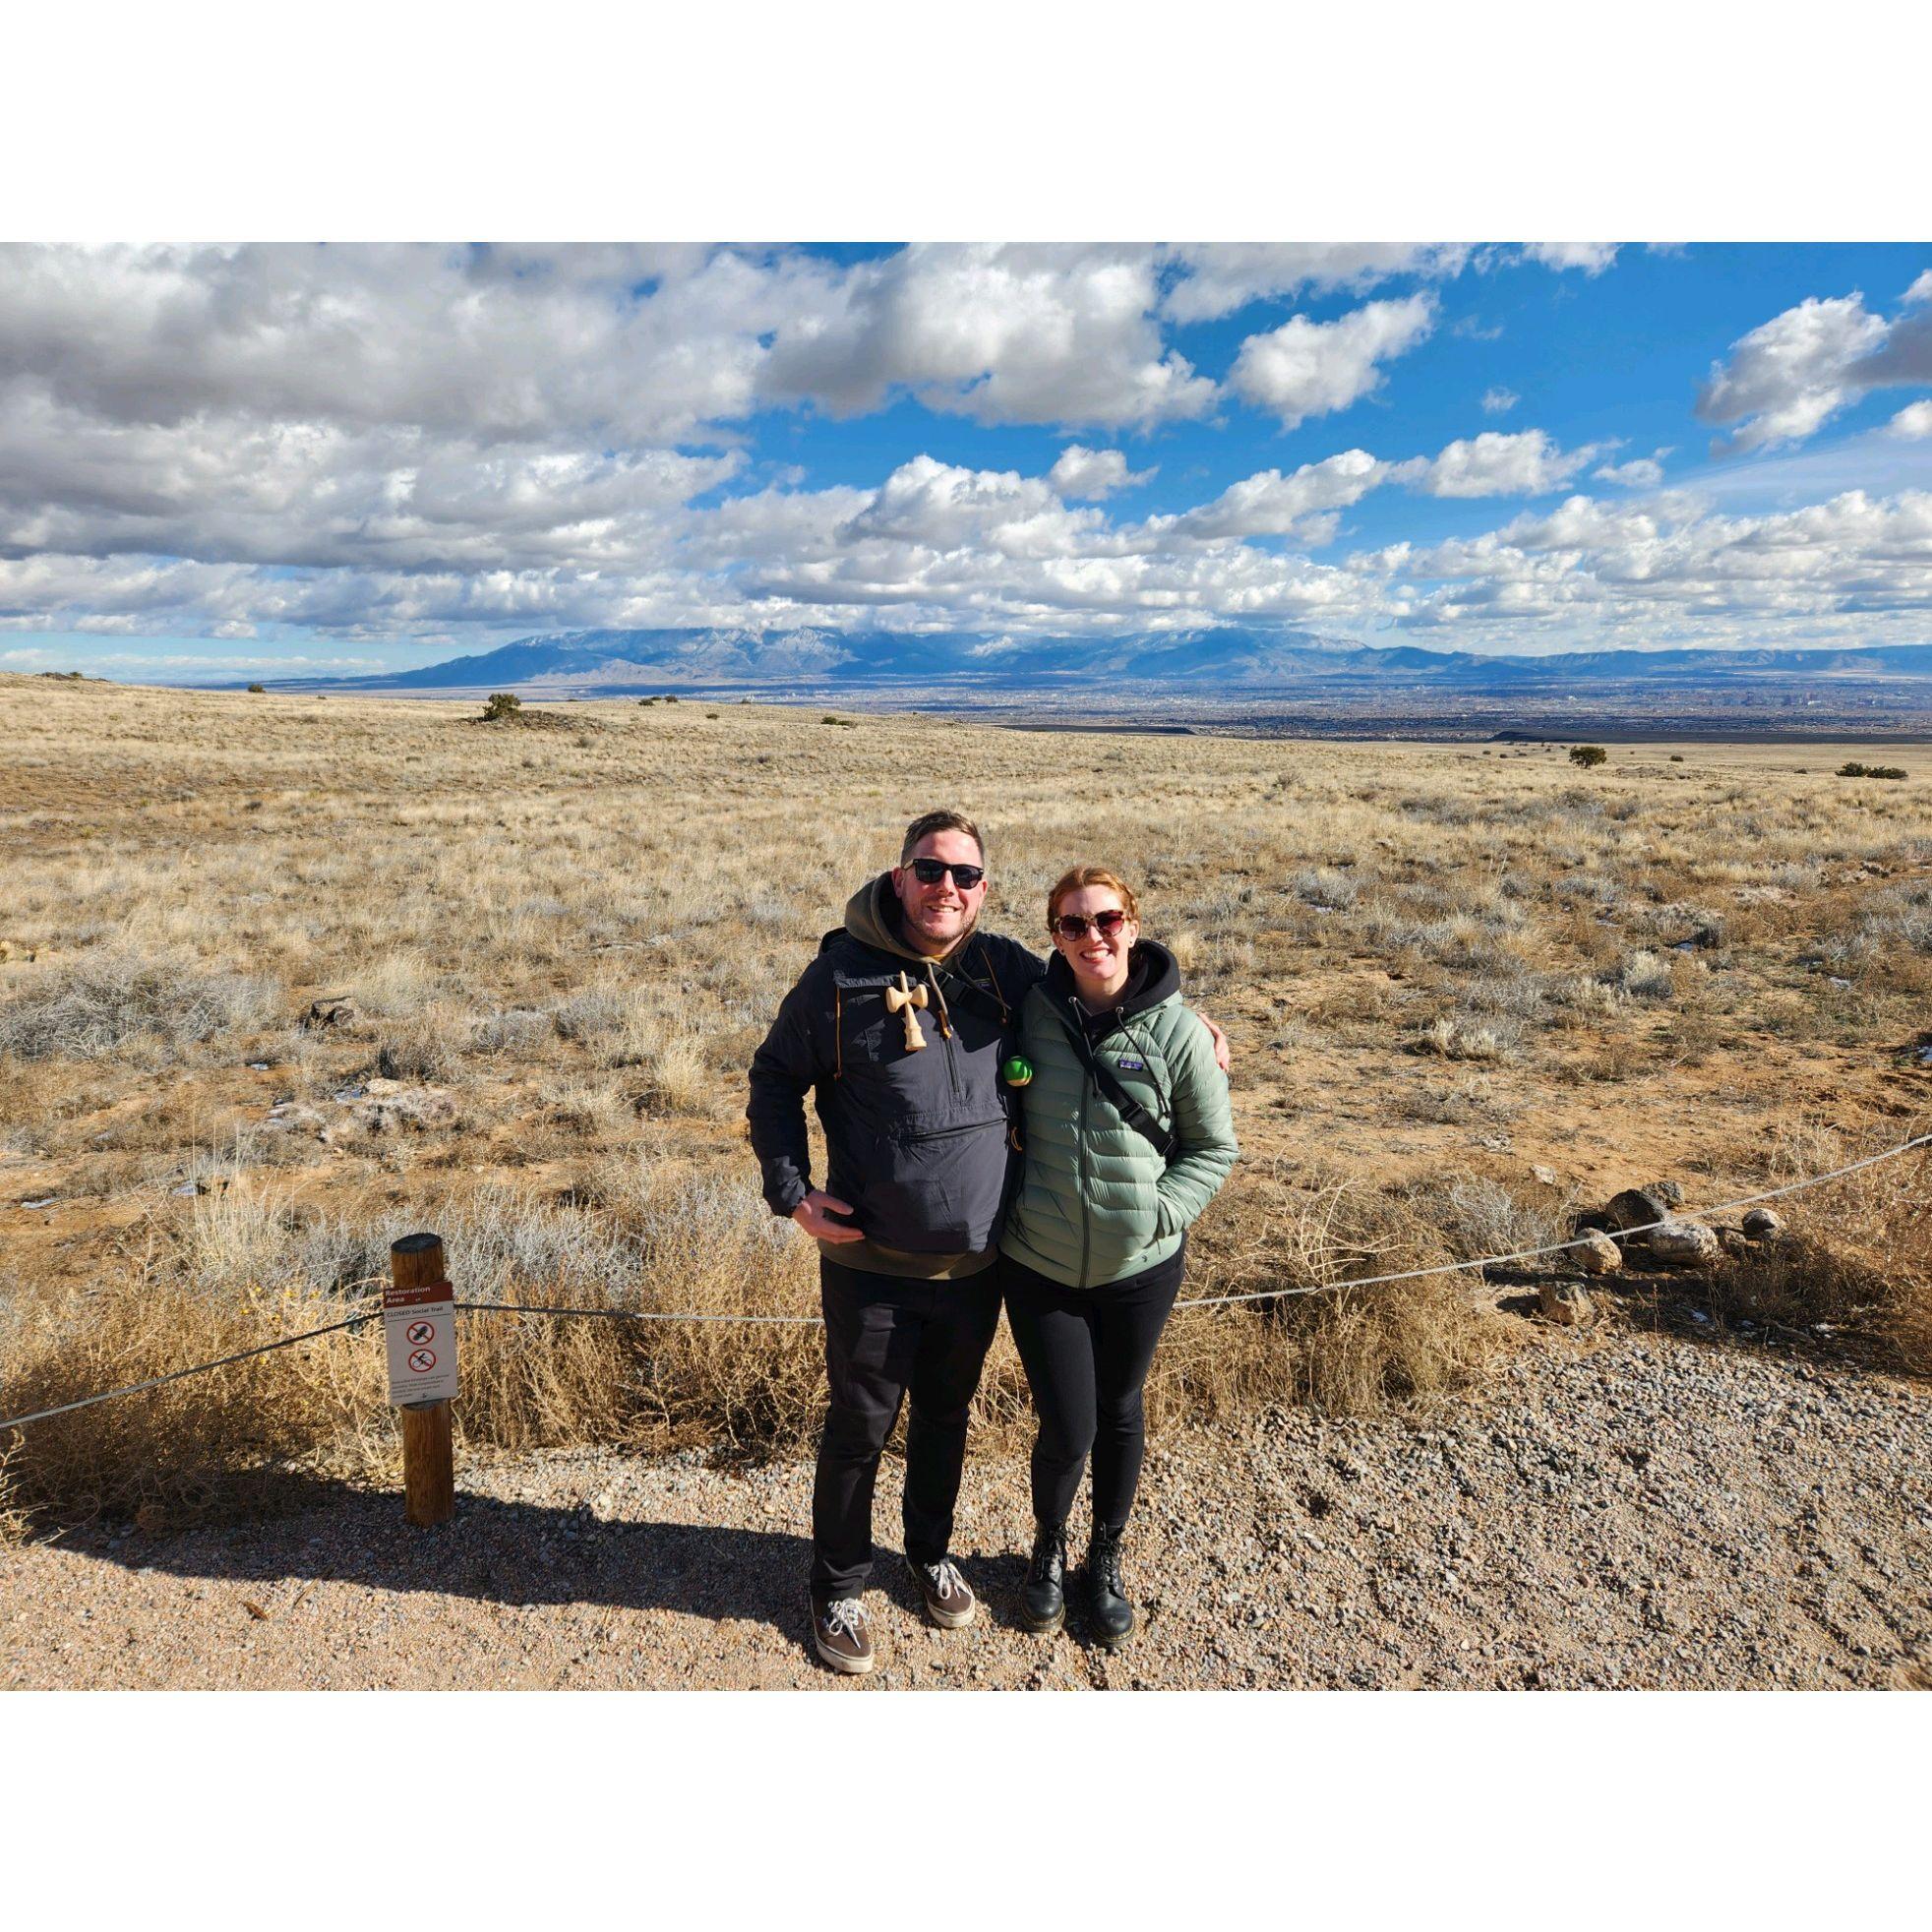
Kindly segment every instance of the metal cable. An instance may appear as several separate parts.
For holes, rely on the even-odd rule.
[[[12,1429],[92,1406],[118,1396],[148,1391],[183,1378],[379,1319],[380,1310],[371,1311],[190,1367],[179,1369],[128,1387],[112,1390],[45,1410],[0,1421],[0,1430]]]
[[[1393,1273],[1386,1275],[1177,1301],[1176,1307],[1207,1307],[1388,1284],[1509,1263],[1589,1244],[1592,1237],[1589,1233],[1566,1240],[1507,1253]],[[1728,1202],[1684,1211],[1656,1222],[1616,1232],[1625,1237],[1648,1233],[1665,1225],[1732,1211],[1799,1192],[1932,1143],[1931,1132],[1830,1172]]]
[[[1506,1264],[1589,1244],[1590,1235],[1501,1254],[1368,1277],[1177,1301],[1176,1308],[1214,1307],[1392,1284]],[[183,1378],[377,1320],[382,1310],[371,1311],[145,1381],[0,1422],[1,1432],[93,1406],[119,1396],[148,1391]],[[463,1312],[510,1313],[631,1320],[823,1326],[818,1316],[559,1307],[521,1304],[462,1301],[453,1304]],[[1677,1222],[1729,1212],[1806,1190],[1932,1143],[1931,1132],[1828,1172],[1738,1199],[1666,1217]],[[1626,1237],[1651,1232],[1666,1223],[1660,1221],[1618,1232]]]
[[[822,1318],[815,1316],[753,1313],[748,1314],[671,1311],[647,1311],[619,1308],[579,1308],[489,1302],[457,1301],[453,1304],[457,1310],[467,1312],[597,1317],[622,1320],[712,1322],[822,1326]]]

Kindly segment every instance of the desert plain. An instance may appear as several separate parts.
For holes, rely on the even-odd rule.
[[[1003,1333],[988,1367],[968,1497],[989,1625],[977,1663],[946,1653],[896,1598],[883,1680],[938,1683],[1920,1683],[1932,1575],[1932,1289],[1923,1149],[1780,1202],[1783,1234],[1698,1271],[1626,1273],[1588,1286],[1586,1321],[1552,1322],[1541,1281],[1561,1260],[1351,1291],[1350,1279],[1539,1247],[1627,1187],[1673,1181],[1692,1210],[1821,1174],[1927,1131],[1932,1110],[1932,745],[1885,743],[1903,779],[1839,776],[1859,743],[1620,742],[1587,769],[1563,746],[1008,731],[978,722],[697,699],[555,703],[484,724],[475,703],[170,691],[11,675],[0,686],[0,1415],[19,1415],[367,1311],[396,1234],[441,1232],[459,1294],[476,1301],[644,1312],[813,1313],[810,1243],[763,1209],[743,1123],[746,1064],[784,992],[917,812],[956,805],[987,832],[990,924],[1043,949],[1046,886],[1076,860],[1115,866],[1231,1043],[1240,1165],[1195,1234],[1187,1296],[1285,1296],[1176,1314],[1150,1383],[1149,1588],[1168,1600],[1127,1661],[1099,1660],[1074,1629],[1044,1659],[1004,1614],[1024,1541],[1025,1383]],[[819,1374],[812,1329],[475,1314],[464,1327],[458,1521],[444,1560],[406,1543],[381,1562],[337,1547],[394,1539],[396,1448],[374,1327],[354,1329],[0,1437],[0,1646],[11,1684],[418,1682],[395,1619],[461,1600],[460,1682],[817,1683],[792,1627]],[[1565,1594],[1619,1550],[1581,1634]],[[325,1668],[300,1615],[361,1634]]]

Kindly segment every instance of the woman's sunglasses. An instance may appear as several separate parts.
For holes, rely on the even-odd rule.
[[[1053,931],[1061,937],[1074,942],[1086,937],[1090,922],[1086,917],[1068,914],[1059,916],[1052,924]],[[1101,936],[1111,938],[1128,917],[1122,909],[1108,909],[1093,915],[1091,923]]]
[[[910,868],[920,883],[928,886],[936,885],[950,873],[958,890],[969,891],[979,885],[985,876],[985,868],[971,865],[952,865],[931,858],[916,858],[910,862]]]

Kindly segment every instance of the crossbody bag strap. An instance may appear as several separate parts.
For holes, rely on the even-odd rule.
[[[1128,1092],[1114,1073],[1094,1053],[1082,1026],[1056,1004],[1053,1008],[1086,1069],[1102,1093],[1119,1113],[1129,1127],[1141,1134],[1167,1162],[1171,1162],[1178,1145],[1177,1136]]]

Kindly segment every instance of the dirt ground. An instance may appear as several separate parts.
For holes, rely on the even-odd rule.
[[[22,854],[0,878],[0,1241],[6,1245],[1,1415],[138,1380],[335,1318],[382,1274],[388,1238],[435,1227],[468,1297],[627,1308],[807,1311],[809,1254],[761,1206],[743,1122],[745,1064],[819,936],[939,787],[985,816],[996,884],[988,925],[1037,936],[1048,883],[1078,856],[1125,866],[1200,1005],[1230,1032],[1241,1164],[1199,1227],[1191,1293],[1262,1291],[1538,1245],[1625,1186],[1671,1178],[1698,1207],[1829,1170],[1924,1129],[1932,1077],[1932,831],[1922,744],[1895,746],[1906,782],[1846,780],[1836,767],[1869,744],[1620,743],[1588,773],[1561,747],[1040,735],[907,715],[847,730],[784,707],[581,703],[507,731],[475,725],[473,704],[165,692],[0,676],[0,838]],[[1407,1420],[1323,1421],[1293,1395],[1362,1415],[1488,1373],[1486,1339],[1461,1302],[1407,1325],[1305,1337],[1260,1321],[1175,1328],[1150,1392],[1161,1425],[1127,1563],[1147,1626],[1120,1658],[1017,1632],[1010,1607],[1030,1528],[1015,1436],[990,1437],[970,1469],[957,1547],[988,1610],[967,1633],[925,1631],[902,1576],[879,1570],[877,1685],[1895,1684],[1926,1669],[1926,1391],[1766,1351],[1763,1337],[1848,1327],[1845,1361],[1918,1361],[1926,1336],[1922,1185],[1902,1163],[1790,1202],[1794,1252],[1821,1264],[1762,1306],[1738,1290],[1705,1332],[1541,1332],[1467,1404]],[[380,1484],[394,1439],[374,1347],[324,1344],[28,1433],[0,1502],[99,1526],[0,1553],[0,1684],[830,1685],[803,1644],[808,1468],[590,1447],[726,1440],[795,1453],[821,1384],[803,1330],[629,1331],[493,1323],[464,1344],[470,1459],[456,1525],[411,1535],[392,1495],[291,1477],[280,1514],[243,1531],[115,1528],[193,1506],[200,1475],[274,1455]],[[996,1419],[1025,1401],[1004,1343],[983,1385]]]
[[[1932,1400],[1923,1387],[1694,1335],[1624,1328],[1592,1337],[1539,1330],[1493,1385],[1422,1421],[1330,1422],[1303,1409],[1269,1409],[1245,1423],[1168,1433],[1152,1445],[1125,1567],[1144,1626],[1117,1658],[1088,1643],[1080,1617],[1051,1640],[1026,1636],[1013,1617],[1029,1526],[1022,1457],[985,1452],[970,1462],[954,1546],[984,1607],[967,1631],[928,1628],[896,1556],[897,1465],[881,1475],[873,1610],[880,1664],[869,1680],[831,1676],[808,1653],[803,1597],[812,1472],[799,1462],[734,1468],[692,1450],[655,1461],[574,1451],[462,1471],[456,1521],[431,1533],[407,1528],[396,1496],[291,1478],[283,1515],[242,1527],[150,1536],[136,1529],[91,1531],[0,1553],[0,1685],[10,1688],[1846,1688],[1932,1687]]]

